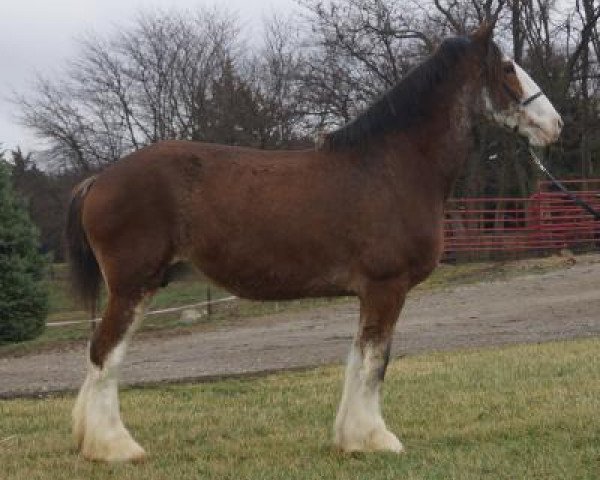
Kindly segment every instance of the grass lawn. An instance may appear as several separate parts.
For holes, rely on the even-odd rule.
[[[124,420],[151,456],[141,465],[105,465],[85,462],[74,453],[68,429],[73,396],[33,400],[0,401],[0,478],[13,480],[54,479],[298,479],[544,479],[600,479],[600,338],[574,341],[422,355],[394,361],[389,368],[384,397],[384,413],[391,430],[397,433],[407,449],[407,454],[341,454],[330,447],[331,429],[341,388],[342,367],[326,367],[299,373],[284,373],[260,378],[126,390],[121,395]]]

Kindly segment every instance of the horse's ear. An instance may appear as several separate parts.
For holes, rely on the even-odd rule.
[[[482,22],[478,28],[470,35],[473,41],[485,47],[487,47],[492,41],[493,37],[493,33],[495,24],[491,21],[487,20]]]

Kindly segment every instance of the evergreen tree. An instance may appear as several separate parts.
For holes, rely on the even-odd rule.
[[[38,251],[38,233],[28,216],[25,206],[14,194],[11,183],[10,167],[0,155],[0,343],[17,342],[33,338],[39,335],[43,330],[48,307],[48,294],[44,276],[46,261],[44,256]]]

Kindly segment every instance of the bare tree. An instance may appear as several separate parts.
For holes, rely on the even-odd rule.
[[[22,122],[50,144],[54,159],[60,164],[83,170],[90,170],[116,160],[126,153],[156,141],[172,138],[207,139],[206,132],[215,109],[209,109],[208,104],[212,98],[211,90],[228,62],[235,62],[239,31],[235,19],[228,14],[215,11],[202,10],[194,17],[181,13],[157,13],[140,15],[133,26],[108,39],[90,35],[80,41],[80,54],[70,63],[66,77],[55,83],[41,77],[35,86],[36,95],[30,97],[20,96],[17,100],[22,109]]]
[[[595,152],[600,152],[599,86],[600,6],[592,0],[578,0],[567,4],[553,0],[412,0],[404,3],[391,0],[297,0],[304,9],[304,18],[289,20],[275,17],[265,24],[264,43],[258,49],[240,48],[242,35],[235,18],[223,11],[201,10],[197,15],[171,12],[139,15],[131,26],[110,37],[88,36],[81,41],[79,54],[71,63],[64,78],[54,82],[41,78],[36,82],[36,96],[19,97],[23,123],[48,142],[48,153],[55,163],[83,171],[93,170],[151,142],[172,138],[250,145],[265,148],[299,145],[316,131],[349,121],[383,92],[397,83],[409,70],[431,52],[442,38],[453,32],[468,32],[483,20],[497,21],[496,39],[533,76],[567,120],[562,143],[548,152],[548,159],[559,173],[573,173],[573,160],[578,159],[578,174],[588,176],[594,172]],[[525,194],[536,180],[513,138],[482,123],[477,134],[482,146],[471,160],[461,187],[465,193],[480,194],[484,189]],[[490,144],[494,144],[502,162],[488,162]]]
[[[308,11],[307,21],[311,29],[306,42],[307,52],[303,75],[305,96],[303,101],[307,114],[315,117],[319,126],[348,120],[384,91],[396,83],[419,61],[434,49],[434,40],[428,35],[423,23],[427,21],[417,8],[408,8],[403,4],[389,0],[332,0],[328,2],[305,0],[300,2]]]
[[[46,79],[38,77],[34,85],[36,92],[35,98],[20,96],[16,99],[22,110],[21,121],[24,125],[30,128],[41,138],[49,142],[48,156],[50,160],[54,160],[62,165],[68,165],[85,172],[92,170],[92,160],[86,151],[87,138],[90,132],[79,109],[73,99],[74,95],[68,85],[54,85]]]
[[[483,1],[477,0],[433,0],[433,5],[454,32],[460,34],[465,34],[475,26],[485,21],[496,23],[504,8],[507,0],[487,0]]]
[[[303,128],[304,112],[301,105],[302,91],[305,86],[300,80],[301,70],[304,63],[301,41],[301,32],[292,19],[276,15],[264,21],[264,41],[261,49],[246,63],[245,74],[256,96],[256,106],[260,111],[255,119],[260,148],[277,147],[289,147],[305,144],[307,131]]]

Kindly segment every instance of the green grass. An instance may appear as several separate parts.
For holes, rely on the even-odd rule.
[[[257,379],[229,380],[210,383],[126,390],[121,394],[124,419],[150,456],[142,465],[106,465],[85,462],[74,453],[69,433],[69,420],[73,397],[0,401],[0,462],[3,478],[14,480],[95,479],[322,479],[516,479],[600,479],[600,339],[584,340],[415,356],[392,362],[385,385],[384,412],[389,428],[398,434],[408,451],[404,454],[341,454],[330,447],[331,429],[341,388],[342,367],[321,368],[300,373],[285,373]]]

